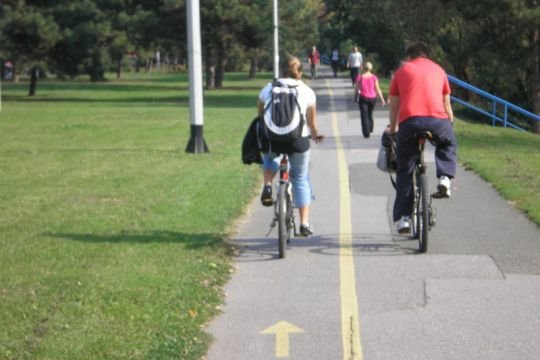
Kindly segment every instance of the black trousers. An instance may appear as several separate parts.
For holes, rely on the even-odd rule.
[[[369,138],[374,126],[373,112],[376,104],[376,98],[367,98],[360,95],[359,102],[359,107],[361,119],[361,124],[363,136],[366,138]]]
[[[435,153],[436,177],[446,176],[450,178],[455,177],[457,158],[457,144],[455,135],[453,129],[452,123],[446,119],[440,119],[428,117],[412,117],[400,123],[397,138],[397,162],[396,185],[396,197],[393,210],[393,220],[397,221],[403,216],[411,216],[413,211],[414,194],[413,193],[413,175],[416,162],[418,158],[418,145],[414,135],[421,131],[429,131],[432,133],[434,142],[436,147]]]
[[[354,86],[357,76],[359,72],[359,68],[357,67],[351,67],[350,70],[350,74],[353,86]]]

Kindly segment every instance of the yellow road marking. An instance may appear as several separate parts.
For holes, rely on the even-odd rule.
[[[289,357],[289,334],[294,333],[303,333],[304,330],[292,324],[285,321],[279,321],[279,322],[269,327],[261,332],[261,334],[275,334],[276,337],[275,354],[277,358]]]
[[[343,360],[362,360],[363,356],[360,338],[360,332],[358,308],[358,302],[356,292],[355,270],[352,242],[351,212],[348,174],[346,158],[341,139],[335,109],[334,96],[327,79],[326,84],[329,93],[333,132],[336,144],[339,176],[340,204],[340,236],[339,240],[340,248],[339,254],[340,264],[340,286],[341,308],[341,320],[342,334],[343,356]]]

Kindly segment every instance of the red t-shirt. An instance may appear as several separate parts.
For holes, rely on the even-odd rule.
[[[314,51],[316,52],[311,52],[309,55],[310,63],[313,64],[319,64],[320,55],[318,51]]]
[[[399,123],[403,122],[405,119],[416,116],[424,116],[445,119],[449,118],[443,106],[443,96],[451,93],[447,75],[444,70],[438,65],[432,61],[426,58],[417,58],[407,62],[398,69],[394,75],[391,82],[389,94],[400,98],[399,113]]]

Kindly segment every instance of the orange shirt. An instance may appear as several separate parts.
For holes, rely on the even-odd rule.
[[[400,98],[399,113],[399,124],[410,117],[423,116],[444,119],[448,119],[443,103],[443,96],[451,93],[447,75],[444,70],[438,65],[429,59],[421,57],[412,60],[405,63],[397,70],[392,79],[389,92],[391,96],[397,96]]]

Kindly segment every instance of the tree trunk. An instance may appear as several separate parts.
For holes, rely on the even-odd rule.
[[[31,69],[30,74],[30,81],[29,96],[33,96],[36,94],[37,80],[38,82],[39,72],[39,68],[36,66],[35,66]]]
[[[117,61],[117,65],[116,69],[117,79],[120,79],[122,74],[123,68],[122,61],[122,57],[120,57]]]
[[[213,58],[213,53],[210,49],[209,51],[207,51],[208,56],[205,57],[205,61],[206,83],[206,89],[215,89],[215,69],[216,71],[215,64]]]
[[[257,71],[258,67],[256,55],[251,58],[249,74],[249,79],[254,79],[256,76]]]
[[[540,113],[540,32],[538,29],[534,31],[533,38],[533,56],[535,57],[533,65],[534,67],[532,81],[532,90],[533,94],[532,98],[533,102],[533,110],[538,116]],[[533,125],[533,132],[540,135],[540,121],[535,121]]]
[[[87,68],[87,72],[89,73],[91,82],[95,82],[104,81],[105,79],[105,74],[102,59],[99,53],[94,53],[92,57],[92,61],[90,66],[91,67]]]
[[[223,84],[224,77],[225,71],[225,67],[227,63],[227,57],[225,47],[222,45],[220,45],[218,51],[217,61],[217,65],[215,75],[215,84],[216,88],[222,88]]]

